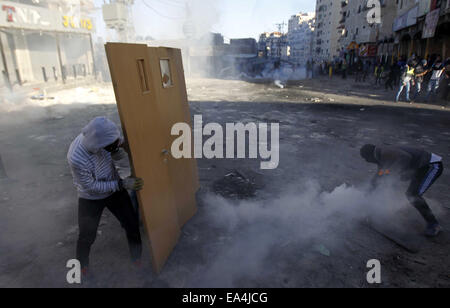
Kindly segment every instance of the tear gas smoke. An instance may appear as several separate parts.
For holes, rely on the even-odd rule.
[[[208,195],[205,199],[207,215],[212,225],[216,226],[227,240],[219,246],[222,247],[210,253],[209,263],[194,275],[193,284],[197,287],[246,287],[238,281],[251,279],[255,280],[270,275],[271,270],[282,257],[284,248],[287,244],[294,245],[301,256],[302,251],[311,250],[314,245],[323,244],[330,248],[338,246],[353,229],[367,217],[382,221],[396,221],[399,211],[408,207],[408,213],[414,213],[414,208],[409,205],[404,195],[392,186],[369,193],[366,187],[358,188],[344,184],[329,192],[323,191],[317,182],[309,182],[302,185],[293,186],[278,197],[270,200],[233,202],[214,195]]]

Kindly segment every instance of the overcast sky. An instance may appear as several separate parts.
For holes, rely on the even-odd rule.
[[[210,27],[209,31],[222,33],[227,38],[239,38],[252,37],[257,38],[261,32],[277,31],[276,23],[287,22],[291,15],[301,12],[315,12],[315,0],[189,0],[197,3],[194,15],[196,20],[208,19],[207,24],[202,23],[198,26],[205,30]],[[185,5],[187,0],[135,0],[133,11],[134,23],[137,35],[144,36],[151,36],[156,39],[173,39],[182,37],[182,27],[186,19],[186,10]],[[100,35],[105,35],[105,26],[101,14],[101,10],[96,10],[96,26]],[[104,0],[94,0],[96,6],[100,8]]]

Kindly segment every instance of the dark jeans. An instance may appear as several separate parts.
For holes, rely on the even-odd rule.
[[[389,77],[386,82],[385,85],[386,91],[389,87],[392,91],[394,89],[393,86],[394,81],[393,77]]]
[[[442,162],[430,164],[418,170],[415,175],[409,186],[407,193],[408,199],[412,204],[420,213],[426,221],[426,222],[430,224],[434,224],[438,222],[424,198],[422,196],[434,183],[442,174],[444,168]]]
[[[78,222],[79,220],[79,237],[77,245],[76,257],[80,262],[82,267],[89,267],[89,257],[90,249],[96,238],[98,226],[104,209],[108,208],[113,215],[117,218],[126,232],[131,256],[132,260],[136,260],[141,257],[142,249],[141,239],[139,227],[138,216],[134,209],[129,195],[126,190],[122,190],[105,199],[99,200],[88,200],[80,198],[79,203]]]

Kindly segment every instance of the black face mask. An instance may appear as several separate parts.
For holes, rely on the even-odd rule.
[[[119,145],[120,141],[118,138],[115,142],[105,147],[104,150],[108,151],[106,152],[114,153],[118,151],[119,149]]]

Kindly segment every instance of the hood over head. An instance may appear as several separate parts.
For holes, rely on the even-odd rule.
[[[375,152],[376,146],[371,144],[365,144],[360,150],[360,154],[367,162],[372,163],[377,163],[377,159],[375,157]]]
[[[82,133],[83,137],[82,144],[88,151],[92,153],[96,153],[105,147],[115,142],[116,140],[121,138],[121,135],[119,129],[115,123],[105,117],[97,117],[92,120],[88,125],[83,128]]]

